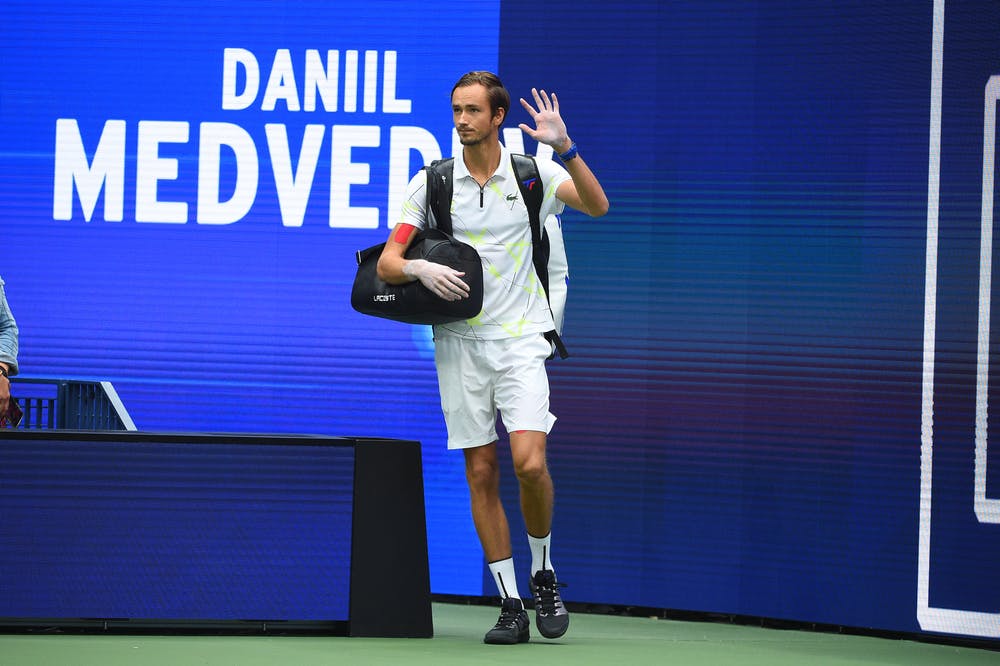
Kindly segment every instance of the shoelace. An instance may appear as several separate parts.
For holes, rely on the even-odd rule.
[[[545,614],[557,614],[559,609],[564,605],[558,595],[558,588],[567,587],[566,583],[556,582],[552,585],[543,585],[535,587],[535,592],[539,599],[540,610]]]
[[[501,614],[497,622],[496,626],[501,627],[514,627],[521,610],[522,609],[516,609],[504,607],[501,611]]]

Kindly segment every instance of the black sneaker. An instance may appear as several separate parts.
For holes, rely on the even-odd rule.
[[[529,641],[529,627],[530,623],[526,612],[520,599],[509,597],[503,600],[500,616],[496,624],[484,637],[484,642],[488,644],[515,644]]]
[[[554,571],[544,569],[538,571],[530,580],[531,591],[534,597],[536,614],[536,625],[540,633],[546,638],[558,638],[565,634],[569,625],[569,615],[560,597],[558,588],[565,585],[557,582]]]

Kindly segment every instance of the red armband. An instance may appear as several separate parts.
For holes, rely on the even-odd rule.
[[[416,228],[415,226],[403,223],[399,225],[394,237],[394,241],[401,244],[406,244],[408,241],[412,233]]]

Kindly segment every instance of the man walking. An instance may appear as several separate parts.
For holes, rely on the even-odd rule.
[[[484,272],[484,305],[481,313],[472,319],[434,327],[435,357],[449,448],[463,450],[473,521],[503,603],[498,623],[484,636],[487,643],[514,644],[529,640],[529,621],[517,589],[507,517],[500,498],[496,422],[498,410],[508,432],[513,463],[520,489],[520,503],[532,555],[531,586],[536,608],[536,626],[543,636],[554,639],[565,634],[569,623],[551,558],[551,527],[554,499],[553,483],[546,462],[546,438],[556,419],[549,411],[549,388],[545,365],[552,348],[543,334],[555,327],[531,260],[531,236],[528,213],[506,148],[499,143],[499,131],[509,111],[510,97],[497,75],[476,70],[461,77],[451,92],[453,121],[463,148],[453,167],[452,227],[456,238],[478,249]],[[533,104],[519,100],[536,126],[521,124],[520,128],[537,141],[553,147],[564,166],[549,160],[537,161],[544,195],[540,219],[562,212],[564,204],[595,217],[606,214],[609,205],[605,192],[568,135],[556,95],[532,89]],[[379,276],[387,282],[398,284],[418,280],[439,297],[452,301],[469,296],[463,274],[443,265],[403,257],[415,230],[427,227],[426,171],[422,170],[409,182],[400,222],[394,227],[379,262]]]

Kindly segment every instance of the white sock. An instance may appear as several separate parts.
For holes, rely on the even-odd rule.
[[[534,537],[528,533],[528,539],[532,556],[531,571],[532,578],[539,570],[545,569],[554,571],[550,557],[550,550],[551,532],[543,538]]]
[[[489,568],[493,576],[501,597],[506,598],[511,597],[520,599],[515,576],[513,558],[512,557],[489,563]]]

